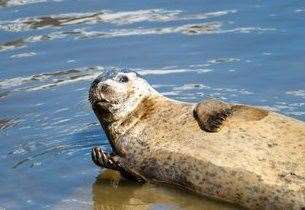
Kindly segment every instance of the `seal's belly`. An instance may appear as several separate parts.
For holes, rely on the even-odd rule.
[[[268,175],[276,170],[284,171],[288,164],[290,168],[305,176],[305,172],[301,167],[305,161],[305,123],[275,113],[271,113],[269,116],[260,121],[237,122],[233,120],[228,123],[220,132],[214,133],[205,132],[200,129],[195,122],[186,124],[178,130],[174,131],[169,130],[168,138],[164,138],[164,144],[182,151],[191,155],[197,158],[204,158],[214,157],[214,162],[219,165],[226,164],[226,166],[241,167],[248,170],[267,173]],[[169,132],[175,132],[174,136]],[[293,162],[295,166],[292,168]]]

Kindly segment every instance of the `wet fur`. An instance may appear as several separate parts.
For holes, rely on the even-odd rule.
[[[217,132],[205,132],[194,117],[195,104],[174,101],[159,95],[153,94],[142,98],[132,112],[123,118],[112,123],[103,125],[109,139],[116,152],[117,160],[124,171],[136,177],[142,177],[147,181],[165,183],[177,186],[208,197],[236,204],[253,209],[302,209],[305,205],[305,123],[273,112],[242,105],[228,104],[224,106],[230,109],[230,113],[226,116],[216,116],[212,121],[218,118],[224,118],[222,128]],[[211,105],[210,109],[202,109],[203,113],[208,113],[212,117],[216,107]]]

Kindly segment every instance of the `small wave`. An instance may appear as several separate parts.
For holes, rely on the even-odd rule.
[[[293,91],[287,91],[286,94],[295,96],[303,98],[305,98],[305,90],[295,90]]]
[[[209,86],[205,84],[199,83],[187,83],[180,86],[179,85],[167,87],[165,91],[161,92],[163,94],[167,96],[173,96],[174,98],[178,100],[189,101],[195,101],[201,98],[217,98],[221,100],[230,100],[231,102],[235,102],[233,100],[237,98],[241,97],[241,95],[247,96],[248,95],[254,94],[254,93],[244,89],[240,89],[226,88],[227,87],[221,88]]]
[[[158,28],[154,28],[120,29],[108,31],[86,31],[86,29],[76,29],[72,31],[63,33],[67,35],[73,36],[77,39],[94,38],[106,38],[128,36],[154,35],[162,35],[174,33],[180,33],[188,35],[220,34],[227,33],[247,33],[256,32],[260,33],[266,31],[273,31],[277,29],[273,28],[248,27],[242,27],[230,29],[221,29],[222,23],[220,22],[205,22],[207,23],[195,24],[187,24],[179,26]]]
[[[18,39],[11,41],[6,42],[2,44],[0,44],[0,52],[3,51],[10,50],[18,48],[21,48],[25,46],[27,41],[28,40],[26,40],[22,38]]]
[[[28,52],[26,53],[21,53],[10,56],[10,58],[18,58],[31,57],[36,55],[36,53],[32,52]]]
[[[18,49],[26,47],[27,44],[30,43],[35,43],[44,41],[48,41],[57,39],[61,39],[66,38],[69,33],[68,33],[60,31],[58,32],[54,32],[44,35],[35,35],[24,38],[19,38],[15,40],[10,41],[0,44],[0,52],[3,51]]]
[[[297,9],[293,11],[296,13],[305,13],[305,9]]]
[[[106,151],[112,151],[108,142],[102,139],[106,137],[102,136],[99,125],[94,123],[87,123],[80,126],[74,126],[72,133],[71,130],[71,126],[69,122],[64,122],[69,129],[51,137],[45,136],[47,137],[41,138],[37,137],[37,139],[27,139],[26,143],[20,144],[11,149],[7,154],[7,156],[14,160],[15,164],[11,167],[16,168],[22,165],[26,164],[30,166],[38,166],[34,164],[39,162],[39,165],[44,163],[46,161],[59,156],[73,157],[74,153],[81,153],[87,156],[91,148],[98,145],[103,147]],[[52,129],[58,129],[55,125]]]
[[[109,78],[113,76],[119,72],[123,72],[127,70],[115,67],[111,67],[95,66],[93,67],[86,67],[61,71],[57,71],[48,73],[43,73],[35,75],[22,77],[18,77],[2,80],[0,80],[0,98],[3,98],[10,94],[14,92],[28,92],[48,89],[53,88],[59,86],[65,85],[82,81],[89,81],[94,79],[98,76]],[[234,58],[224,58],[220,59],[214,59],[218,62],[209,62],[206,64],[189,65],[184,68],[167,67],[151,69],[133,68],[128,69],[128,71],[133,71],[143,76],[152,75],[164,75],[175,74],[192,73],[201,74],[213,72],[213,69],[207,67],[211,66],[212,64],[224,62],[233,62],[239,60]]]
[[[205,73],[213,71],[212,69],[191,69],[187,68],[189,69],[132,69],[135,71],[139,74],[143,76],[150,75],[163,75],[174,74],[181,73],[192,72],[201,73]]]
[[[76,29],[72,31],[63,33],[67,35],[73,36],[77,39],[96,38],[110,38],[115,37],[132,36],[155,35],[161,35],[175,33],[180,33],[189,35],[200,34],[209,34],[217,32],[221,26],[221,22],[206,22],[208,23],[196,24],[197,25],[191,24],[187,24],[179,26],[170,27],[156,28],[139,28],[119,29],[107,31],[86,31],[86,29]]]
[[[0,3],[0,8],[1,6],[4,7],[8,7],[19,6],[28,4],[32,4],[37,3],[45,2],[48,0],[1,0]],[[59,0],[55,0],[57,1]]]
[[[138,28],[120,29],[105,31],[86,31],[86,29],[76,29],[69,31],[62,31],[52,32],[48,34],[44,35],[40,35],[30,36],[26,38],[22,38],[7,42],[0,45],[0,51],[4,51],[24,47],[28,43],[34,43],[42,41],[46,41],[65,38],[70,37],[74,37],[75,39],[96,38],[107,38],[127,36],[156,35],[168,34],[172,33],[195,34],[208,34],[212,33],[216,31],[221,27],[221,23],[217,22],[207,22],[209,23],[195,24],[197,25],[189,24],[178,26],[173,27],[153,28]]]
[[[109,23],[119,25],[125,25],[147,21],[152,22],[163,22],[185,20],[200,20],[217,17],[225,15],[236,12],[236,10],[229,10],[198,14],[187,14],[180,10],[148,9],[150,10],[123,11],[116,12],[105,10],[95,12],[79,13],[73,13],[54,15],[43,17],[31,17],[13,20],[14,21],[0,21],[0,29],[13,32],[26,31],[32,29],[37,29],[49,27],[58,27],[67,25],[86,24],[95,24],[101,22]]]
[[[19,122],[15,119],[0,119],[0,130],[4,130],[9,128],[12,127],[18,123]]]
[[[56,145],[55,146],[48,148],[43,148],[36,149],[40,151],[39,152],[35,151],[31,152],[34,154],[31,154],[23,158],[15,163],[12,167],[12,168],[16,168],[26,163],[32,163],[31,166],[33,167],[37,161],[42,161],[46,159],[50,158],[51,154],[58,155],[64,153],[68,155],[72,155],[77,152],[83,151],[84,150],[88,150],[88,151],[94,146],[98,145],[97,143],[93,144],[88,144],[84,145],[84,144],[79,145],[70,143],[72,144]],[[44,159],[43,156],[47,156]]]
[[[2,90],[17,91],[32,91],[50,88],[51,87],[58,86],[70,83],[86,80],[91,80],[95,78],[100,74],[101,74],[104,68],[98,66],[95,67],[90,67],[86,68],[74,69],[62,71],[58,71],[50,73],[44,73],[36,75],[25,77],[18,77],[4,80],[0,81],[0,87]]]
[[[185,84],[182,86],[178,86],[173,88],[174,91],[181,91],[194,90],[209,89],[211,88],[207,86],[202,84],[196,84],[190,83],[192,84]]]
[[[239,62],[240,60],[241,59],[233,58],[219,58],[215,59],[212,59],[208,60],[208,63],[215,64],[226,63]]]
[[[301,116],[299,117],[304,116],[305,116],[305,112],[303,111],[291,111],[293,112],[288,112],[286,113],[292,115],[297,116]]]
[[[241,27],[230,29],[221,29],[223,23],[219,22],[205,22],[207,23],[190,24],[186,24],[178,26],[169,27],[149,28],[139,28],[117,29],[105,31],[96,31],[88,30],[84,28],[67,31],[60,31],[52,32],[48,34],[44,35],[40,35],[30,36],[26,38],[22,38],[7,42],[0,45],[0,51],[12,50],[24,47],[29,43],[34,43],[44,41],[48,41],[58,39],[63,39],[69,37],[76,39],[101,38],[109,38],[129,36],[161,35],[163,35],[175,33],[179,33],[187,35],[208,35],[213,34],[236,33],[260,33],[268,31],[273,31],[277,29],[273,28],[249,27]]]
[[[0,88],[0,99],[4,98],[8,96],[10,91],[6,90],[1,90]]]
[[[305,90],[304,92],[304,96],[302,92],[296,91],[298,92],[292,91],[290,91],[286,94],[297,96],[302,98],[300,102],[295,102],[295,100],[292,102],[279,101],[275,103],[272,107],[273,107],[279,112],[281,112],[286,114],[291,115],[298,117],[303,117],[305,114],[304,110],[305,104],[303,98],[305,98]],[[290,93],[291,92],[293,93]]]

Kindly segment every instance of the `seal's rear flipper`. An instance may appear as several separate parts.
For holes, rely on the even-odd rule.
[[[92,160],[97,166],[110,169],[115,170],[120,172],[122,176],[128,179],[132,179],[140,183],[144,183],[146,181],[145,178],[133,171],[124,167],[120,160],[120,157],[116,155],[112,154],[109,154],[105,152],[99,147],[94,147],[91,151],[91,156]]]
[[[261,119],[268,115],[268,111],[261,109],[249,106],[241,105],[236,105],[227,103],[217,100],[206,100],[208,101],[203,101],[197,104],[194,110],[194,115],[200,127],[204,130],[208,132],[216,132],[220,131],[224,124],[227,118],[232,117],[236,117],[242,120],[249,121],[253,120],[256,121]]]

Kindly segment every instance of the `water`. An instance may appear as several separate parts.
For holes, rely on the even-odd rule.
[[[260,105],[305,121],[305,26],[305,2],[301,0],[295,1],[274,0],[270,1],[201,1],[124,1],[26,0],[0,0],[0,187],[0,209],[179,209],[237,209],[236,207],[202,198],[170,187],[149,184],[139,185],[130,181],[123,180],[115,173],[98,169],[91,162],[89,154],[91,146],[100,145],[110,151],[110,147],[88,103],[87,99],[90,82],[99,74],[108,71],[133,70],[144,76],[156,89],[169,97],[186,101],[198,101],[204,98],[213,97],[227,101]]]

